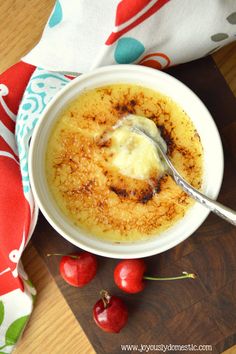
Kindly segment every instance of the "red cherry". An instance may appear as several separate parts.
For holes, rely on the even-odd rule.
[[[69,255],[62,256],[59,267],[62,278],[69,284],[76,287],[82,287],[88,283],[93,279],[96,274],[97,270],[97,262],[96,258],[93,254],[86,252],[82,252],[78,253],[74,253]]]
[[[126,306],[124,302],[119,298],[115,296],[110,296],[108,292],[103,290],[101,293],[102,298],[94,305],[93,312],[93,318],[96,323],[102,330],[106,332],[117,333],[126,325],[128,318],[128,311]]]
[[[114,271],[114,280],[117,286],[124,291],[130,293],[137,293],[143,290],[145,286],[143,279],[144,272],[146,271],[146,265],[142,259],[132,259],[130,260],[124,260],[119,263],[116,267]]]
[[[143,290],[145,286],[144,280],[166,281],[184,279],[188,278],[195,279],[196,275],[191,273],[183,272],[181,276],[168,277],[162,278],[164,277],[156,277],[144,276],[144,272],[146,271],[146,266],[145,262],[141,259],[133,259],[129,260],[124,260],[117,264],[114,271],[114,280],[117,286],[122,290],[128,293],[137,293]]]

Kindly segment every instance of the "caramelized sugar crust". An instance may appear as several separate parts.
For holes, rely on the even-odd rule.
[[[117,84],[88,91],[82,94],[67,107],[58,119],[49,140],[46,157],[46,171],[49,185],[56,201],[65,214],[78,226],[88,232],[109,240],[118,242],[122,241],[126,242],[148,238],[163,231],[171,226],[184,215],[193,202],[175,183],[170,176],[164,175],[161,179],[157,180],[155,168],[151,174],[149,180],[139,180],[122,175],[112,164],[111,139],[103,140],[105,135],[119,119],[128,114],[134,114],[152,119],[160,130],[168,146],[168,154],[178,171],[196,188],[200,189],[202,181],[202,157],[203,153],[200,139],[190,119],[181,108],[169,98],[152,90],[134,85],[122,84]]]

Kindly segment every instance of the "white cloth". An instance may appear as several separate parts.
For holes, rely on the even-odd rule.
[[[139,63],[143,61],[144,65],[153,66],[161,69],[170,65],[174,65],[202,57],[236,39],[236,0],[230,0],[140,0],[135,2],[131,0],[99,0],[58,0],[43,33],[42,39],[30,53],[24,57],[23,61],[48,70],[81,73],[86,72],[97,66],[121,63]],[[123,30],[125,32],[113,42],[105,44],[112,32],[116,33]],[[132,28],[138,21],[142,22]],[[154,13],[150,15],[152,9]],[[151,56],[145,59],[147,55]]]

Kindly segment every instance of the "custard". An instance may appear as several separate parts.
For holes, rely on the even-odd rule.
[[[157,149],[151,141],[146,137],[135,132],[132,128],[137,128],[142,129],[143,132],[147,131],[150,136],[156,141],[163,146],[164,150],[166,150],[166,143],[162,138],[158,128],[153,121],[145,117],[129,114],[122,119],[114,126],[112,131],[106,136],[111,138],[111,145],[110,149],[112,154],[112,162],[118,169],[121,174],[136,179],[144,179],[148,180],[153,173],[156,179],[161,178],[165,171],[165,167],[163,162],[160,157]]]
[[[169,228],[182,218],[194,202],[162,169],[154,148],[148,141],[138,140],[134,143],[127,143],[130,138],[128,131],[121,133],[114,133],[120,131],[114,129],[124,117],[131,114],[141,117],[145,117],[154,122],[167,146],[167,153],[173,164],[183,177],[195,188],[201,189],[203,170],[203,150],[199,136],[193,124],[182,108],[170,98],[148,88],[130,84],[115,84],[86,91],[79,95],[59,116],[48,140],[46,152],[46,173],[49,187],[57,204],[70,220],[84,232],[114,242],[129,242],[149,238],[160,233]]]

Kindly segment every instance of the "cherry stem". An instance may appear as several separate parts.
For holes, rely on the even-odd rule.
[[[104,306],[104,308],[107,308],[111,298],[110,294],[107,292],[109,291],[103,290],[100,291],[101,298],[103,302]]]
[[[181,276],[171,277],[160,277],[162,278],[156,277],[144,276],[143,279],[150,280],[156,280],[160,281],[173,280],[184,279],[188,278],[195,279],[196,277],[197,276],[193,273],[182,272],[182,275]]]
[[[47,257],[54,256],[67,256],[73,259],[79,259],[80,257],[80,256],[68,254],[69,255],[55,253],[53,254],[47,254]]]

